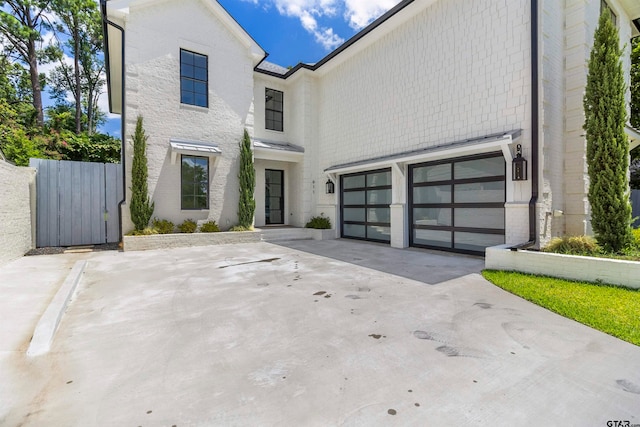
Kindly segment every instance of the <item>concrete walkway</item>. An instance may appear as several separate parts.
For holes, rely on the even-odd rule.
[[[640,348],[551,313],[492,286],[478,274],[483,260],[419,251],[401,251],[382,246],[341,240],[333,242],[258,243],[131,253],[105,252],[91,254],[77,294],[63,319],[49,354],[27,359],[24,342],[12,353],[22,355],[13,360],[1,360],[0,425],[105,426],[314,425],[606,425],[607,420],[625,420],[640,424]],[[29,257],[19,261],[54,267],[47,257]],[[0,272],[1,292],[7,284],[4,267]],[[28,273],[12,280],[30,280]]]

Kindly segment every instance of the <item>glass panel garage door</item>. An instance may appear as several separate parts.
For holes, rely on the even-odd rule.
[[[505,182],[505,172],[506,164],[501,152],[413,165],[409,166],[409,183],[410,221],[411,225],[410,244],[413,246],[467,253],[484,253],[485,247],[504,244],[505,226],[504,204],[506,191]]]
[[[391,169],[379,170],[341,176],[341,233],[341,237],[390,243],[390,226],[391,182]]]

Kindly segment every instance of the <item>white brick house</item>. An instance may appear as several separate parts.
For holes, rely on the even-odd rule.
[[[107,48],[110,110],[123,115],[127,196],[122,211],[124,233],[132,228],[128,211],[132,135],[137,114],[143,116],[148,139],[149,189],[156,206],[154,216],[180,222],[186,218],[216,220],[224,230],[237,222],[239,140],[245,127],[253,138],[256,174],[256,227],[274,224],[302,226],[313,216],[324,214],[336,225],[336,236],[387,242],[395,247],[417,246],[476,253],[496,244],[540,244],[554,235],[590,233],[582,105],[589,52],[601,7],[609,7],[615,15],[625,53],[624,66],[628,77],[630,39],[640,28],[640,3],[636,0],[522,0],[405,0],[315,65],[300,64],[290,70],[265,62],[266,53],[215,0],[114,0],[102,2]],[[513,180],[512,163],[519,145],[528,164],[527,180]],[[640,142],[638,133],[629,128],[632,147]],[[328,179],[335,184],[335,193],[329,195],[325,190]]]

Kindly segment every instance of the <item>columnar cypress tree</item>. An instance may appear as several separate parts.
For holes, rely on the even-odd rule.
[[[584,101],[588,170],[590,181],[588,197],[591,205],[591,215],[592,227],[598,242],[605,250],[617,252],[626,247],[632,240],[630,228],[631,218],[627,179],[629,144],[624,128],[626,123],[625,90],[618,31],[611,21],[609,12],[605,10],[602,14],[594,38],[594,44],[590,56],[586,90]]]
[[[132,184],[131,188],[132,194],[130,208],[131,218],[136,231],[140,231],[147,227],[154,210],[154,203],[151,203],[148,194],[148,186],[147,182],[148,170],[146,152],[146,145],[147,137],[142,126],[143,120],[141,116],[138,116],[133,141]]]
[[[239,188],[240,194],[238,211],[239,225],[248,228],[252,227],[255,208],[254,192],[255,188],[255,172],[253,160],[253,154],[251,148],[251,141],[247,131],[245,128],[243,138],[240,143],[240,160],[239,183]]]

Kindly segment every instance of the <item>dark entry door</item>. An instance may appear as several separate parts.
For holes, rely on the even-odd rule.
[[[266,224],[284,224],[284,170],[279,170],[265,169],[265,216]]]

